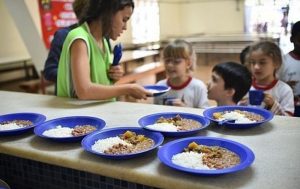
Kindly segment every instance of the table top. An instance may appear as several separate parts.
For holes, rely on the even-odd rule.
[[[147,57],[152,56],[158,55],[159,53],[159,51],[155,50],[135,50],[131,51],[123,51],[123,53],[122,57],[120,61],[122,63],[124,63],[137,60]]]
[[[198,133],[199,136],[209,136],[225,138],[239,142],[247,146],[252,149],[255,155],[255,161],[249,168],[235,173],[219,176],[197,176],[173,170],[161,163],[157,157],[157,150],[137,158],[125,160],[112,160],[104,159],[84,151],[81,147],[80,143],[55,143],[36,136],[31,132],[17,136],[0,136],[0,153],[3,153],[19,157],[89,172],[99,174],[106,176],[161,188],[205,188],[209,189],[216,188],[247,188],[251,189],[256,188],[298,188],[300,183],[300,152],[299,148],[300,138],[300,118],[296,118],[279,116],[275,116],[273,120],[259,127],[243,130],[234,130],[212,126]],[[170,111],[187,112],[202,115],[203,109],[201,109],[155,105],[137,103],[119,102],[81,101],[77,100],[52,96],[0,91],[0,114],[23,112],[34,112],[41,113],[47,116],[47,120],[64,116],[85,115],[98,117],[105,120],[108,128],[120,126],[138,126],[137,122],[139,118],[147,114]],[[165,138],[165,142],[173,140],[173,138]]]

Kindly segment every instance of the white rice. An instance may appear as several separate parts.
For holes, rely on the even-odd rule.
[[[97,152],[103,153],[106,149],[107,150],[113,146],[119,144],[127,145],[128,146],[132,146],[132,144],[128,143],[120,138],[121,137],[115,136],[117,137],[111,137],[104,139],[97,140],[93,146],[92,144],[92,150],[96,151]]]
[[[65,137],[73,137],[72,133],[73,129],[73,128],[66,127],[62,127],[60,124],[58,127],[57,125],[54,129],[50,129],[43,132],[43,135],[50,137],[58,137],[56,138]]]
[[[174,124],[170,123],[154,123],[156,124],[146,126],[146,128],[153,129],[151,130],[163,131],[172,132],[177,131],[177,127]]]
[[[191,151],[192,152],[184,152],[177,154],[172,157],[172,162],[177,165],[188,168],[197,169],[211,170],[212,169],[205,165],[204,165],[202,161],[203,154]]]
[[[6,124],[0,124],[0,131],[12,130],[17,129],[23,128],[24,126],[16,124],[17,123],[8,123]]]
[[[217,120],[221,121],[227,119],[231,119],[235,120],[235,123],[252,123],[256,122],[255,120],[251,120],[246,117],[245,115],[235,111],[230,111],[232,112],[228,112],[222,115],[223,116],[219,119]]]

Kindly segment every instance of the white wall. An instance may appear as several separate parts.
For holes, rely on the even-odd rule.
[[[186,18],[185,27],[186,28],[184,33],[188,34],[192,34],[201,32],[206,33],[243,33],[243,8],[237,11],[236,4],[236,0],[229,0],[219,1],[218,0],[216,4],[213,0],[211,1],[205,1],[197,3],[185,4],[182,8]],[[240,6],[243,7],[243,5]]]
[[[29,57],[28,51],[27,50],[20,35],[18,30],[17,30],[14,22],[7,9],[3,0],[0,0],[0,18],[1,22],[0,35],[0,58],[11,57],[15,56],[24,57]]]
[[[244,0],[159,0],[160,16],[160,25],[161,39],[171,36],[182,36],[201,33],[211,34],[218,33],[243,33],[243,22]],[[3,0],[0,0],[0,16],[1,20],[0,37],[0,57],[9,56],[25,56],[29,54],[12,19],[5,7]],[[40,34],[41,32],[38,5],[36,0],[24,0]],[[123,33],[122,37],[118,39],[118,42],[131,43],[132,38],[131,33],[131,24],[128,22],[128,30]],[[36,36],[36,40],[42,40],[40,36]],[[238,3],[240,11],[237,10],[237,1]]]
[[[170,37],[181,35],[183,35],[185,28],[184,30],[185,20],[184,15],[182,15],[182,8],[179,4],[171,3],[173,4],[163,3],[159,3],[160,19],[160,33],[161,39],[166,39],[164,38],[172,36]]]
[[[171,1],[169,0],[160,0],[159,3],[160,7],[161,37],[163,40],[165,37],[177,35],[181,36],[204,33],[207,34],[234,33],[243,33],[244,4],[244,0],[176,0]]]

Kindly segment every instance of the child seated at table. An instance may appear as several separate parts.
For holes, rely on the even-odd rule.
[[[300,117],[300,21],[298,21],[292,27],[290,40],[293,44],[294,46],[293,50],[286,54],[285,53],[283,65],[281,69],[281,71],[278,78],[285,82],[293,89],[294,97],[295,109],[294,116],[296,116]]]
[[[268,41],[262,41],[255,44],[250,47],[249,56],[249,62],[251,67],[251,71],[253,76],[253,80],[251,90],[263,90],[264,94],[263,102],[261,106],[277,115],[281,115],[292,116],[294,112],[294,102],[293,91],[289,85],[281,81],[276,78],[276,73],[282,64],[282,55],[279,46],[272,42]],[[248,99],[247,101],[243,100],[240,104],[249,104]]]
[[[163,85],[168,86],[172,89],[164,94],[160,96],[154,97],[154,104],[163,104],[168,105],[189,107],[200,108],[204,108],[208,107],[207,90],[206,85],[200,80],[193,77],[192,74],[196,64],[196,55],[192,45],[184,40],[177,39],[166,46],[163,51],[163,59],[166,71],[167,79],[162,80],[157,83],[157,85]]]
[[[216,65],[213,67],[210,81],[208,83],[208,99],[215,100],[218,106],[232,105],[236,105],[247,93],[250,89],[252,80],[250,72],[245,66],[235,62],[225,62]]]

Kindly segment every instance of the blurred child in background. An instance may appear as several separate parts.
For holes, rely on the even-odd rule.
[[[251,70],[249,62],[248,63],[249,53],[250,45],[248,45],[241,51],[240,56],[240,58],[239,56],[241,64],[246,66],[250,71],[251,73]]]
[[[252,81],[250,72],[245,66],[235,62],[227,62],[221,63],[213,67],[211,78],[208,84],[208,98],[217,102],[217,106],[235,105],[246,95],[249,90],[251,86]]]
[[[255,44],[250,48],[249,57],[249,62],[251,66],[251,71],[253,76],[253,80],[251,90],[264,90],[264,98],[262,106],[266,109],[272,112],[277,115],[281,115],[292,116],[294,112],[294,101],[293,94],[292,90],[289,85],[281,81],[276,78],[276,73],[282,64],[282,56],[280,48],[274,43],[269,41],[263,41]]]
[[[64,42],[67,36],[70,31],[78,26],[78,24],[77,23],[68,27],[62,28],[56,31],[52,40],[47,59],[46,59],[43,72],[43,75],[47,81],[51,81],[52,82],[56,85],[57,78],[58,66],[59,60]],[[72,5],[74,12],[79,21],[82,17],[84,11],[88,3],[88,0],[75,0]]]
[[[282,68],[280,71],[279,75],[279,79],[280,79],[287,83],[293,89],[295,106],[295,116],[296,116],[300,117],[300,21],[298,21],[292,27],[290,40],[293,44],[294,45],[294,49],[284,56],[284,60]]]
[[[200,80],[193,77],[192,73],[195,68],[196,62],[196,55],[191,44],[183,40],[178,39],[170,43],[164,48],[163,53],[163,59],[165,67],[167,79],[162,80],[157,83],[157,85],[163,85],[168,86],[172,89],[164,94],[160,96],[154,97],[154,104],[163,104],[177,106],[182,106],[198,108],[205,108],[209,106],[207,96],[207,89],[204,83]]]

